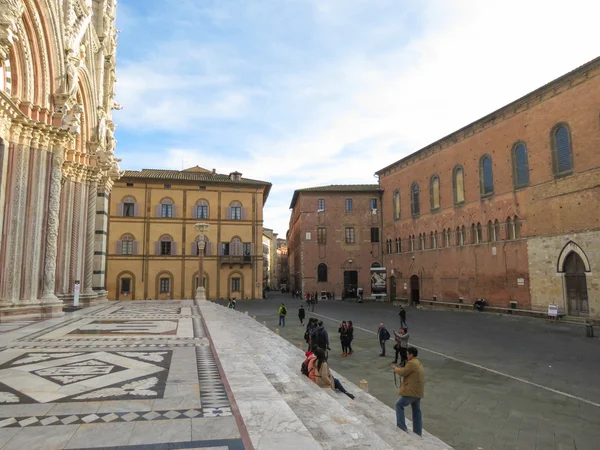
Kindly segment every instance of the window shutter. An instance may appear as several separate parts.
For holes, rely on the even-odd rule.
[[[205,245],[205,256],[210,256],[211,254],[211,243],[209,242],[208,241]]]
[[[218,256],[222,256],[223,254],[223,247],[221,243],[219,243],[218,246],[218,251],[217,249]]]
[[[482,166],[483,172],[483,194],[493,193],[493,179],[492,162],[491,158],[487,157],[483,160]]]
[[[124,204],[122,203],[118,203],[117,206],[117,216],[121,216],[121,218],[124,214]]]
[[[250,247],[251,255],[252,256],[256,255],[255,254],[255,244],[253,243],[252,242]]]
[[[117,240],[116,243],[116,253],[117,255],[121,255],[122,253],[122,242],[121,240]]]
[[[139,217],[140,215],[140,204],[136,203],[134,205],[134,215],[135,217]]]
[[[197,218],[198,216],[198,206],[193,206],[191,210],[192,218]]]
[[[197,241],[195,241],[191,243],[191,255],[194,256],[198,256],[198,245]]]
[[[177,205],[173,204],[172,207],[172,218],[176,218],[177,216]]]
[[[171,246],[170,255],[176,255],[177,253],[176,248],[176,244],[175,242],[171,242]]]
[[[232,207],[227,207],[226,210],[226,216],[227,220],[231,220],[232,215],[231,208]]]
[[[571,152],[571,147],[568,130],[564,127],[559,127],[555,134],[556,141],[557,163],[557,170],[559,173],[571,170],[572,169]]]
[[[244,207],[245,208],[241,208],[241,220],[246,220],[246,208]]]
[[[206,215],[207,217],[206,216],[207,219],[210,218],[210,207],[207,203],[206,208]]]
[[[156,217],[161,217],[162,209],[162,204],[161,206],[160,204],[156,206]]]
[[[528,168],[527,153],[525,145],[520,144],[516,147],[515,152],[516,180],[517,185],[520,186],[529,185],[529,173]]]
[[[133,255],[137,255],[138,253],[138,241],[134,241],[133,244],[133,249],[132,251]]]
[[[155,255],[160,255],[161,245],[161,243],[159,242],[155,242]]]

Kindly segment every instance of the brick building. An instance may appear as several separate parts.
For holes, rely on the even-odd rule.
[[[295,190],[290,206],[292,210],[287,238],[291,289],[299,289],[303,292],[333,292],[337,298],[344,294],[355,297],[357,289],[363,288],[366,296],[370,293],[370,266],[382,266],[382,245],[380,235],[381,213],[381,192],[378,185],[334,185]]]
[[[195,298],[198,279],[198,235],[193,225],[199,221],[209,224],[205,237],[203,280],[207,299],[240,298],[261,298],[263,286],[262,222],[264,206],[272,184],[266,182],[244,178],[241,173],[221,174],[197,166],[183,171],[144,169],[140,171],[125,171],[121,179],[115,183],[110,201],[108,243],[107,286],[109,299],[124,300]]]
[[[392,277],[391,292],[396,297],[472,302],[482,297],[491,305],[508,306],[510,301],[516,301],[518,308],[545,310],[551,302],[569,314],[600,316],[600,172],[600,58],[597,58],[475,122],[378,171],[383,197],[383,239],[385,248],[384,263]]]

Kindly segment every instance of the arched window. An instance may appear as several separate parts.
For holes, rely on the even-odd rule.
[[[454,204],[456,205],[464,203],[465,199],[464,176],[464,170],[462,166],[459,165],[454,167],[453,172],[453,184],[454,200]]]
[[[494,222],[494,235],[495,241],[499,241],[501,239],[500,234],[500,224],[497,218]]]
[[[169,255],[175,255],[176,253],[175,243],[170,235],[164,235],[160,237],[159,242],[156,242],[155,254],[164,256]]]
[[[448,249],[449,248],[451,244],[450,243],[450,230],[449,228],[445,230],[445,245]]]
[[[514,236],[515,239],[519,239],[520,235],[520,224],[517,216],[515,215],[513,218]]]
[[[208,201],[204,200],[199,200],[193,210],[193,217],[197,219],[209,219],[209,214],[210,214]]]
[[[415,238],[414,235],[410,235],[409,237],[410,243],[410,250],[411,252],[414,251],[415,247],[415,241],[414,243]]]
[[[399,220],[401,216],[400,203],[400,194],[399,190],[396,190],[393,195],[393,208],[394,220]]]
[[[435,239],[434,234],[433,232],[430,232],[430,249],[435,249],[436,247]]]
[[[239,238],[235,237],[231,240],[230,245],[230,255],[233,256],[241,256],[243,255],[242,246],[242,242]]]
[[[471,244],[476,244],[477,242],[476,229],[475,224],[472,224],[471,227]]]
[[[430,184],[430,192],[431,210],[434,211],[440,209],[440,181],[439,176],[435,175],[431,177]]]
[[[489,219],[487,226],[487,234],[488,242],[494,242],[497,240],[496,237],[494,225],[492,221],[490,220]]]
[[[157,217],[165,218],[169,218],[176,217],[176,206],[171,198],[163,198],[157,208]]]
[[[396,241],[396,253],[401,253],[402,249],[401,244],[401,238],[397,238]]]
[[[413,216],[418,216],[420,213],[419,187],[416,182],[412,184],[411,189],[411,212]]]
[[[227,219],[230,220],[245,220],[245,208],[243,208],[241,203],[237,201],[233,201],[227,209]]]
[[[483,242],[483,234],[482,227],[481,223],[478,222],[476,228],[476,235],[477,241],[476,243],[478,244]]]
[[[481,158],[480,163],[480,184],[481,196],[491,195],[494,193],[493,176],[492,160],[490,156],[486,155]]]
[[[513,183],[515,188],[525,187],[529,185],[529,174],[527,150],[524,143],[517,143],[513,148],[513,152],[512,156],[513,162]]]
[[[317,211],[324,211],[325,209],[325,199],[321,198],[319,198],[318,201],[318,206]]]
[[[421,233],[419,236],[419,250],[425,250],[426,248],[425,233]]]
[[[373,262],[370,267],[373,268],[377,268],[382,266],[377,262]]]
[[[461,228],[460,235],[461,233],[461,245],[464,245],[466,241],[466,229],[464,225]]]
[[[124,255],[137,255],[137,243],[134,238],[131,234],[124,234],[117,242],[117,254]]]
[[[456,229],[455,236],[456,242],[456,246],[458,246],[462,245],[461,240],[461,236],[460,227],[457,227]]]
[[[506,221],[506,239],[509,240],[514,240],[515,238],[515,232],[514,223],[511,217],[508,217]]]
[[[556,176],[566,175],[572,172],[573,168],[572,153],[572,147],[570,133],[568,127],[564,124],[559,124],[553,129],[552,136],[552,150],[554,174]]]
[[[328,275],[327,266],[326,264],[322,263],[318,265],[318,282],[327,282]]]
[[[139,216],[139,205],[137,205],[135,199],[131,196],[126,196],[122,201],[122,203],[118,205],[118,216],[129,217]]]

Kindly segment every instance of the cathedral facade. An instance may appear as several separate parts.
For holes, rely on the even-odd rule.
[[[112,110],[121,108],[114,100],[116,39],[115,22],[116,0],[0,0],[0,321],[25,318],[54,317],[62,314],[63,306],[71,304],[77,292],[82,306],[106,300],[104,277],[109,196],[114,181],[120,177],[119,160],[114,157],[115,142]]]

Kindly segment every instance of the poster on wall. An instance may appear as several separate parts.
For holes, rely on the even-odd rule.
[[[387,295],[387,273],[386,268],[382,267],[370,267],[371,279],[371,291],[372,295],[377,296],[383,296]]]

